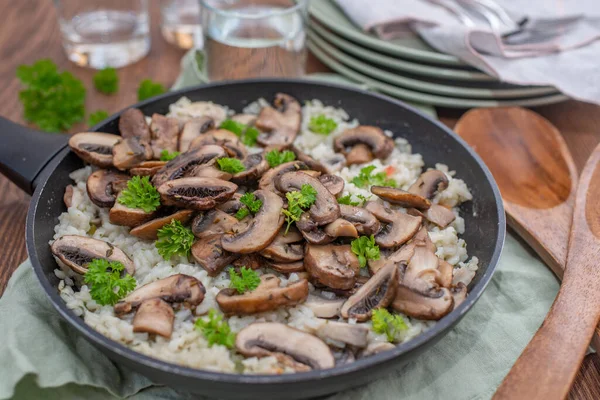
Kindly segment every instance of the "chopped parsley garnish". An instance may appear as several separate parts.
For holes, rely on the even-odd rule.
[[[234,120],[228,119],[224,121],[223,121],[220,126],[219,128],[222,129],[228,130],[234,133],[238,136],[241,136],[242,134],[245,130],[247,126],[244,124]]]
[[[119,79],[116,72],[115,68],[109,67],[95,73],[93,77],[93,82],[95,87],[100,93],[110,94],[118,92]]]
[[[126,273],[121,277],[122,272],[126,269],[121,262],[115,261],[109,261],[105,259],[93,259],[87,266],[87,270],[84,276],[84,282],[89,286],[92,299],[101,305],[114,305],[122,298],[135,289],[136,285],[136,280],[130,275]]]
[[[181,222],[177,220],[173,220],[173,221],[159,229],[157,233],[158,240],[154,242],[159,254],[166,260],[170,260],[171,257],[176,254],[184,256],[188,256],[194,241],[194,236],[190,228],[183,226]]]
[[[236,134],[246,146],[255,146],[260,132],[255,128],[231,119],[227,119],[221,123],[219,128],[228,130]]]
[[[118,198],[118,202],[130,208],[137,208],[141,209],[145,212],[151,212],[156,210],[160,205],[160,195],[156,188],[150,183],[148,176],[141,177],[139,176],[134,176],[127,182],[127,186],[121,193]]]
[[[326,135],[330,134],[333,131],[337,128],[338,124],[332,119],[327,117],[323,114],[311,117],[308,126],[309,130],[315,133]]]
[[[251,147],[256,145],[259,134],[260,136],[260,131],[257,129],[253,127],[248,127],[243,134],[241,138],[243,144],[244,144]]]
[[[256,214],[262,206],[263,202],[255,197],[254,193],[248,192],[240,197],[240,202],[245,205],[236,212],[235,217],[239,220],[243,219],[251,213]]]
[[[169,161],[173,159],[179,155],[180,153],[181,152],[173,151],[175,152],[170,152],[166,149],[165,149],[161,151],[160,156],[160,161]]]
[[[402,316],[395,314],[391,314],[386,308],[381,308],[373,310],[371,319],[373,328],[374,331],[379,334],[386,334],[388,342],[393,342],[396,338],[397,334],[408,329],[408,327]]]
[[[239,219],[237,220],[241,220],[243,219],[250,214],[250,212],[248,208],[244,206],[239,209],[238,210],[235,215],[235,218]]]
[[[380,251],[379,246],[375,244],[374,234],[369,237],[367,236],[360,236],[359,238],[352,240],[351,245],[351,249],[354,254],[358,257],[361,269],[367,265],[367,260],[378,260],[380,257]]]
[[[287,226],[284,235],[287,234],[292,223],[299,221],[300,217],[304,211],[310,208],[316,200],[317,191],[308,184],[303,184],[300,191],[287,192],[286,197],[288,201],[288,205],[287,209],[282,209],[281,211],[286,217]]]
[[[294,152],[288,150],[282,151],[275,149],[268,152],[265,157],[271,168],[273,168],[284,163],[293,161],[297,158]]]
[[[162,84],[154,82],[150,78],[142,80],[138,89],[138,102],[158,95],[166,92],[166,90]]]
[[[232,267],[229,271],[230,279],[230,288],[236,289],[239,294],[243,294],[247,292],[255,290],[259,286],[260,282],[260,278],[259,274],[255,271],[242,265],[238,274]]]
[[[348,195],[342,196],[337,199],[338,203],[341,204],[353,206],[364,206],[365,203],[369,200],[371,196],[367,197],[363,195],[360,194],[356,195],[361,201],[352,201],[352,196],[353,195],[349,194]]]
[[[386,172],[381,172],[374,174],[371,173],[377,168],[371,165],[361,169],[358,176],[354,177],[351,182],[356,186],[360,188],[365,188],[372,185],[381,186],[393,187],[397,187],[397,183],[395,180],[388,178]]]
[[[234,348],[235,340],[236,335],[231,330],[227,322],[222,320],[223,316],[216,313],[215,309],[210,309],[208,316],[203,318],[198,318],[195,322],[195,329],[202,333],[207,340],[210,348],[211,347],[216,344],[223,345],[229,348]]]
[[[245,166],[240,160],[236,158],[225,157],[217,160],[217,163],[220,170],[228,173],[235,174],[246,170]]]
[[[68,72],[58,72],[56,64],[48,59],[42,59],[31,65],[22,65],[17,68],[16,75],[24,87],[19,93],[19,98],[23,106],[25,120],[35,124],[44,131],[53,132],[67,131],[74,124],[84,120],[85,112],[85,103],[86,89],[81,81]]]
[[[105,119],[109,116],[108,112],[104,110],[98,110],[93,113],[90,114],[88,118],[88,124],[89,126],[93,126],[97,124]]]

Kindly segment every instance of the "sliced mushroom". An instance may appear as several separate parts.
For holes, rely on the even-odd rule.
[[[152,183],[157,187],[168,181],[188,176],[192,176],[196,175],[197,170],[203,167],[213,165],[217,159],[226,155],[225,151],[222,147],[215,145],[208,145],[200,148],[193,149],[181,154],[164,165],[152,178]]]
[[[167,181],[158,187],[158,191],[161,195],[161,199],[164,205],[170,205],[197,210],[205,210],[213,208],[218,204],[225,202],[234,194],[238,186],[230,182],[214,178],[198,177],[188,177]]]
[[[323,285],[336,289],[341,289],[346,290],[352,288],[355,284],[360,267],[358,259],[351,249],[349,245],[326,245],[322,246],[309,244],[306,247],[306,251],[304,259],[304,265],[311,277]]]
[[[154,219],[148,222],[133,228],[129,233],[136,237],[147,240],[156,240],[158,230],[175,220],[184,224],[188,222],[194,212],[190,210],[178,210],[172,214]]]
[[[261,275],[261,282],[255,290],[243,294],[239,294],[236,289],[228,288],[220,290],[216,297],[216,300],[221,310],[228,315],[249,315],[267,311],[271,311],[283,306],[294,306],[304,301],[308,295],[308,280],[302,280],[289,284],[285,287],[280,287],[280,279],[274,275],[270,274]]]
[[[293,143],[300,129],[301,121],[301,107],[296,99],[286,94],[280,93],[276,93],[274,103],[275,108],[269,106],[262,108],[258,117],[255,123],[256,127],[263,131],[258,138],[258,143],[264,146],[277,145],[289,146]]]
[[[345,131],[335,139],[334,146],[335,151],[343,153],[346,157],[346,160],[349,165],[369,162],[374,158],[385,159],[390,155],[394,147],[394,141],[390,138],[386,136],[380,128],[372,126],[359,126]]]
[[[297,243],[303,241],[302,235],[295,229],[290,229],[286,235],[284,227],[282,228],[270,244],[260,252],[260,255],[270,260],[282,263],[289,263],[301,260],[304,258],[304,247],[303,243]]]
[[[296,155],[296,159],[303,162],[307,165],[310,170],[314,170],[325,174],[329,174],[333,172],[329,167],[316,160],[307,154],[301,151],[301,150],[293,144],[289,149]],[[344,161],[345,163],[345,158]]]
[[[235,133],[224,129],[215,129],[209,131],[193,140],[190,144],[189,149],[196,149],[208,145],[217,145],[223,147],[230,157],[234,157],[239,159],[243,159],[247,156],[247,152],[246,148]]]
[[[239,210],[241,208],[245,206],[240,200],[242,194],[238,193],[235,193],[230,200],[216,206],[216,210],[217,209],[226,213],[232,215],[236,214]]]
[[[129,172],[132,176],[148,176],[153,177],[163,166],[168,163],[165,161],[159,161],[153,160],[155,161],[145,161],[130,169]]]
[[[350,324],[343,322],[327,321],[318,327],[316,333],[321,338],[340,342],[359,348],[364,348],[368,345],[367,337],[369,330],[366,326],[357,324]]]
[[[340,177],[335,175],[325,174],[318,177],[318,179],[330,192],[330,193],[336,197],[340,195],[343,191],[345,185],[344,180]]]
[[[323,230],[327,235],[334,238],[343,237],[351,237],[355,238],[359,236],[356,227],[350,222],[341,218],[339,218],[334,221],[326,225]]]
[[[467,294],[467,287],[464,283],[460,282],[458,284],[450,289],[454,302],[454,309],[456,308],[466,300]]]
[[[440,286],[449,288],[452,284],[453,273],[454,267],[446,261],[442,259],[438,259],[438,274],[436,278],[436,281]]]
[[[194,118],[190,120],[185,123],[179,137],[178,151],[182,152],[186,152],[190,148],[191,142],[202,134],[214,128],[215,124],[213,119],[206,116],[198,118]]]
[[[449,183],[447,176],[444,172],[437,170],[429,170],[424,173],[418,178],[416,182],[411,185],[408,190],[409,192],[423,197],[431,200],[437,193],[446,189]]]
[[[254,125],[255,122],[257,118],[257,116],[253,114],[246,114],[240,113],[242,114],[236,114],[230,118],[232,119],[232,120],[248,126]]]
[[[240,172],[234,175],[231,180],[236,183],[242,185],[247,185],[256,182],[269,168],[268,162],[264,159],[263,154],[257,153],[247,156],[243,161],[245,171]]]
[[[307,307],[311,309],[316,317],[321,318],[333,318],[339,316],[341,308],[346,300],[347,299],[342,298],[338,299],[328,299],[312,294],[310,294],[304,304]]]
[[[145,300],[140,304],[132,322],[133,328],[133,332],[139,332],[155,334],[168,338],[172,336],[174,317],[174,311],[170,304],[159,298],[154,298]]]
[[[315,370],[331,368],[335,366],[335,359],[329,347],[320,339],[308,333],[296,329],[280,323],[268,322],[252,323],[238,333],[236,339],[236,348],[242,355],[260,357],[271,356],[278,353],[290,357],[297,362],[306,365]]]
[[[287,263],[265,259],[266,265],[270,268],[280,273],[288,275],[292,273],[297,273],[305,271],[304,262],[303,260],[292,262],[287,262]]]
[[[408,263],[402,278],[401,284],[415,290],[426,292],[438,286],[437,281],[440,276],[440,272],[438,271],[439,259],[427,246],[424,242],[419,242],[415,241],[413,254]]]
[[[341,365],[349,364],[355,362],[356,360],[355,354],[354,354],[353,350],[349,348],[345,348],[342,352],[338,352],[334,353],[334,355],[336,362],[336,366]]]
[[[365,321],[370,318],[373,309],[386,307],[394,300],[398,286],[398,272],[397,267],[393,264],[387,264],[378,271],[346,301],[341,309],[341,314],[344,319],[353,318],[359,321]]]
[[[441,205],[437,204],[432,204],[430,208],[423,212],[423,216],[429,221],[443,228],[447,227],[451,223],[457,218],[453,211]]]
[[[443,288],[433,289],[425,293],[400,285],[397,290],[396,296],[392,304],[392,308],[397,311],[412,317],[427,320],[438,320],[449,313],[453,309],[454,301],[449,289]]]
[[[334,221],[340,216],[340,209],[336,199],[325,187],[319,180],[301,172],[286,172],[275,182],[276,188],[282,192],[299,191],[303,185],[310,185],[316,192],[316,199],[314,203],[308,211],[312,220],[318,225],[324,225]]]
[[[66,207],[69,208],[72,206],[72,201],[74,189],[73,185],[68,185],[65,187],[65,191],[63,197],[63,201]]]
[[[169,152],[173,152],[177,150],[178,139],[180,130],[179,121],[175,118],[168,117],[156,113],[152,115],[152,120],[150,126],[151,141],[150,141],[154,156],[155,159],[159,159],[160,155],[163,150],[168,150]]]
[[[267,190],[278,194],[282,193],[276,188],[275,183],[284,174],[288,172],[298,171],[303,170],[307,170],[308,166],[304,163],[300,161],[293,161],[286,163],[282,164],[265,172],[261,178],[258,185],[259,189]]]
[[[224,249],[232,252],[245,254],[249,253],[258,252],[266,248],[272,241],[278,233],[284,222],[284,218],[281,212],[283,205],[283,200],[275,194],[264,190],[256,190],[254,193],[255,197],[262,202],[262,206],[252,219],[248,225],[237,232],[229,233],[223,235],[222,242]]]
[[[380,247],[387,248],[396,247],[403,244],[415,235],[421,226],[422,218],[411,216],[400,211],[390,209],[379,203],[373,202],[369,202],[365,208],[380,220],[387,223],[375,236],[375,241]]]
[[[194,235],[199,238],[216,234],[222,234],[228,232],[232,232],[233,227],[239,222],[236,218],[222,211],[215,209],[211,209],[197,215],[192,222],[191,228]]]
[[[419,243],[419,244],[423,245],[431,252],[435,253],[437,249],[437,248],[433,242],[432,242],[426,227],[422,227],[412,239],[415,244]]]
[[[402,278],[407,266],[413,255],[414,255],[415,245],[414,241],[404,245],[399,249],[387,254],[383,252],[378,260],[368,260],[368,267],[371,274],[374,274],[385,265],[389,263],[393,263],[395,265],[399,268],[399,272]]]
[[[222,106],[209,101],[197,101],[186,104],[182,104],[174,113],[180,120],[186,121],[192,118],[196,118],[206,116],[211,118],[215,121],[215,125],[218,126],[227,118],[227,110]]]
[[[106,168],[112,166],[113,158],[112,150],[114,145],[122,138],[120,136],[106,133],[90,132],[84,132],[82,133],[78,133],[71,136],[68,143],[72,151],[76,153],[82,160],[102,168]]]
[[[229,181],[234,176],[230,173],[218,169],[211,161],[210,165],[203,166],[194,171],[194,176],[199,177],[203,177],[214,178]]]
[[[137,137],[131,137],[126,139],[121,140],[114,145],[112,150],[113,158],[113,165],[120,170],[125,170],[138,165],[147,160],[152,159],[153,151],[149,143],[141,140]]]
[[[181,274],[175,274],[140,287],[122,299],[114,306],[114,310],[117,315],[122,315],[128,313],[137,308],[143,301],[155,298],[159,298],[169,303],[179,303],[189,307],[195,307],[203,301],[206,291],[202,283],[197,279],[189,275]]]
[[[82,236],[72,235],[66,235],[56,240],[51,246],[51,250],[54,256],[58,258],[61,262],[79,274],[84,274],[87,270],[87,265],[95,259],[105,259],[112,262],[115,261],[120,262],[125,267],[125,271],[132,276],[135,272],[135,267],[133,261],[120,249],[110,243],[100,240]]]
[[[221,272],[225,267],[240,257],[239,254],[232,253],[223,249],[221,242],[222,238],[222,234],[214,234],[212,235],[206,236],[198,240],[192,245],[191,252],[193,258],[201,267],[207,271],[210,276],[215,276]]]
[[[342,218],[352,223],[360,234],[368,236],[379,232],[381,225],[379,221],[372,213],[361,207],[340,204],[341,219]]]
[[[126,182],[131,178],[127,175],[113,170],[105,170],[101,169],[94,172],[88,177],[86,185],[88,196],[94,204],[100,207],[111,207],[115,204],[117,193],[118,193],[113,184],[117,182]]]
[[[363,351],[359,353],[359,358],[362,358],[370,356],[386,351],[394,349],[396,347],[394,344],[387,342],[375,342],[368,345]]]
[[[254,270],[261,268],[265,265],[265,261],[259,254],[254,253],[252,254],[246,254],[242,255],[238,258],[232,262],[232,265],[239,268],[244,267]]]
[[[147,212],[139,208],[131,208],[119,202],[119,197],[118,197],[109,212],[109,221],[113,224],[122,226],[135,227],[148,222],[155,218],[157,214],[157,211]]]
[[[406,208],[413,207],[422,210],[430,209],[431,202],[427,199],[419,195],[408,192],[400,189],[381,186],[371,186],[371,192],[381,198],[381,199],[390,203],[399,205]]]
[[[144,115],[139,109],[131,108],[123,112],[120,117],[118,125],[121,136],[126,139],[132,137],[136,137],[143,141],[149,142],[151,138],[149,128]]]

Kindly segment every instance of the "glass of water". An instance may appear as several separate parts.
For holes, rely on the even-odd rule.
[[[69,59],[79,65],[99,69],[110,67],[122,67],[138,61],[148,54],[151,42],[149,28],[148,0],[54,0],[58,16],[63,39],[63,46]]]
[[[162,0],[161,5],[161,32],[166,41],[183,49],[198,48],[202,48],[202,34],[200,26],[200,6],[198,0]]]
[[[297,77],[305,74],[306,54],[306,28],[308,0],[201,0],[201,23],[204,33],[205,67],[208,77],[211,81],[260,77]]]

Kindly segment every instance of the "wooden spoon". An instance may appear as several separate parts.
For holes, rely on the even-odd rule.
[[[600,144],[594,151],[586,163],[577,189],[572,228],[569,240],[567,264],[560,290],[544,322],[515,364],[496,392],[494,399],[540,399],[548,400],[565,398],[575,378],[595,329],[600,319]]]

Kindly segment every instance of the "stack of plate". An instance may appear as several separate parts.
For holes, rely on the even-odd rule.
[[[311,1],[310,10],[311,19],[308,46],[312,53],[331,69],[352,80],[366,85],[371,89],[408,101],[447,107],[463,108],[508,106],[512,105],[527,106],[535,106],[555,103],[569,99],[554,88],[545,86],[519,86],[502,83],[493,78],[465,64],[453,56],[437,52],[416,36],[388,41],[381,40],[374,35],[363,31],[349,20],[343,12],[330,0]]]

